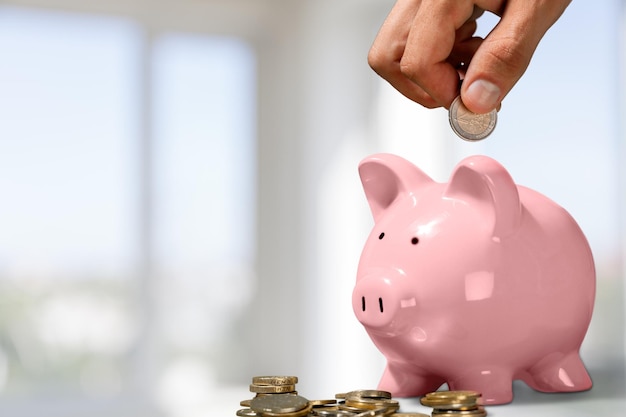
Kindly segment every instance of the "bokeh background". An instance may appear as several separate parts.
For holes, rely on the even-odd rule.
[[[372,152],[395,152],[414,162],[438,181],[445,181],[454,165],[465,156],[482,152],[501,161],[519,183],[541,191],[566,208],[577,219],[590,241],[598,269],[597,309],[581,352],[596,384],[591,393],[563,397],[535,394],[516,384],[517,403],[497,410],[498,415],[513,415],[519,407],[574,401],[582,415],[605,415],[626,403],[625,360],[626,116],[626,3],[619,0],[596,2],[575,1],[542,41],[525,76],[504,101],[495,133],[482,143],[464,143],[450,132],[446,110],[426,110],[402,97],[367,67],[366,53],[393,2],[388,0],[3,0],[0,4],[0,416],[173,416],[233,415],[248,392],[250,377],[261,374],[294,374],[300,376],[299,391],[308,398],[331,398],[336,392],[376,386],[385,362],[351,312],[350,298],[361,248],[372,223],[356,170],[359,161]],[[498,20],[487,14],[479,20],[479,31],[485,35]]]

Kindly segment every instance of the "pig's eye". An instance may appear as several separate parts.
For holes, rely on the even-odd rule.
[[[411,241],[412,244],[415,245],[419,243],[419,239],[417,237],[413,237]]]
[[[385,234],[383,231],[379,236],[379,240],[382,240],[384,238]]]

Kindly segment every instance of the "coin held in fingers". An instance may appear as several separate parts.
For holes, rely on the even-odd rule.
[[[478,141],[484,139],[492,133],[495,128],[497,120],[497,112],[495,109],[488,113],[482,114],[477,114],[470,111],[463,103],[460,96],[457,96],[450,106],[449,113],[449,122],[454,132],[462,139],[468,141]]]

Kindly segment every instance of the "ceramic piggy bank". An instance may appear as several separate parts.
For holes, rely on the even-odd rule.
[[[484,404],[500,404],[512,401],[512,381],[519,378],[536,390],[546,392],[569,392],[591,389],[592,383],[578,353],[591,319],[595,294],[595,267],[588,242],[574,219],[562,208],[542,194],[516,184],[502,165],[487,156],[471,156],[459,163],[447,183],[437,183],[410,162],[391,154],[378,154],[361,161],[359,172],[375,224],[361,255],[352,301],[355,314],[388,362],[378,388],[399,397],[419,396],[438,389],[445,382],[451,390],[474,390],[482,392]]]

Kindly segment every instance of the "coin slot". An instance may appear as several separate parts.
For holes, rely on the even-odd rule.
[[[379,303],[380,312],[383,313],[383,302],[382,298],[380,298],[378,299]]]
[[[366,303],[365,298],[366,297],[362,296],[362,311],[364,312],[366,309]]]

